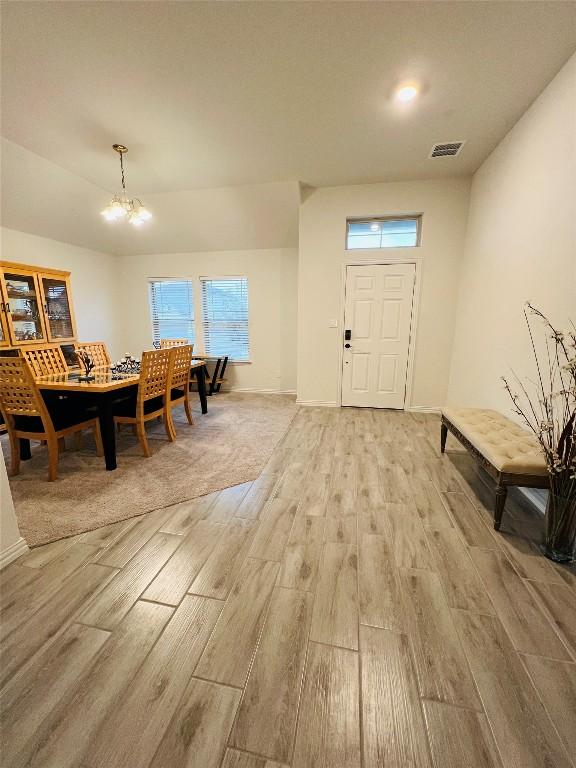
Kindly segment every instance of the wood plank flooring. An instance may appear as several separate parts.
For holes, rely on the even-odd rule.
[[[542,521],[510,495],[501,534],[490,527],[491,493],[472,461],[449,436],[447,455],[439,455],[439,419],[432,415],[362,409],[302,408],[257,480],[42,547],[19,559],[0,573],[0,686],[1,764],[15,768],[368,768],[576,768],[576,570],[553,565],[540,555],[535,537]]]

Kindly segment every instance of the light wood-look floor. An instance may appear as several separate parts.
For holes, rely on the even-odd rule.
[[[2,572],[2,765],[11,768],[325,768],[574,768],[576,764],[576,573],[542,559],[535,543],[542,522],[510,501],[501,535],[491,529],[492,493],[483,484],[467,456],[452,442],[445,458],[438,455],[439,423],[435,416],[370,410],[302,409],[257,481],[36,549]]]

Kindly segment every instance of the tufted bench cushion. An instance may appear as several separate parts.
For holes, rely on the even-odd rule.
[[[536,439],[526,430],[495,410],[468,408],[444,408],[441,414],[500,472],[511,474],[547,475],[546,464]]]

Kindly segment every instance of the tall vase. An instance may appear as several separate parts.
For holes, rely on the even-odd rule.
[[[571,563],[576,561],[576,497],[568,498],[549,492],[545,518],[545,532],[544,555],[555,562],[564,563]]]

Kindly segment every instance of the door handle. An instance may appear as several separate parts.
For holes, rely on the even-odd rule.
[[[351,344],[347,343],[343,346],[347,349],[351,348]]]

